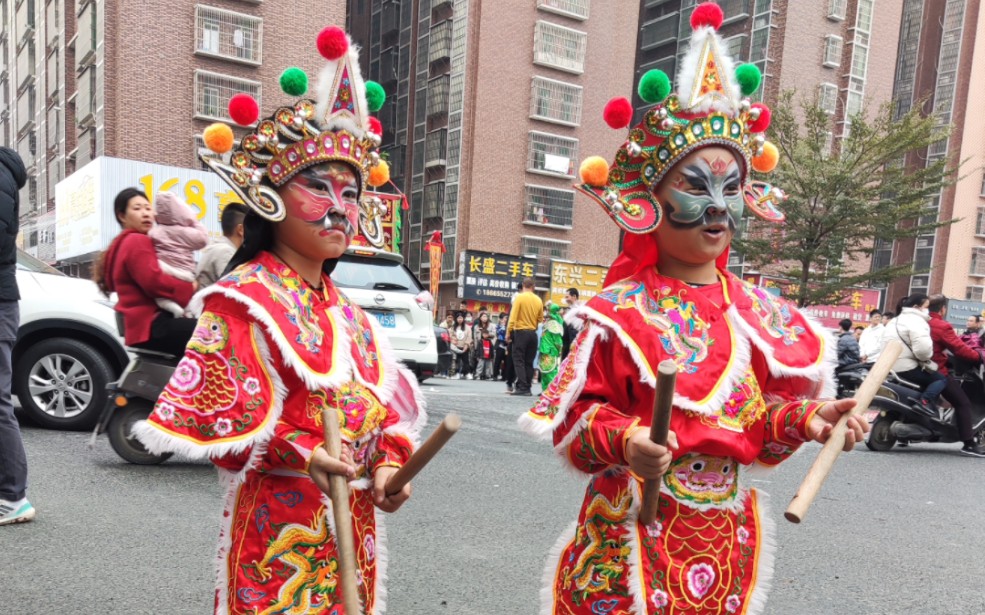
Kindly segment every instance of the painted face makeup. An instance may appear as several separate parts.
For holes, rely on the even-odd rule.
[[[682,168],[677,176],[672,179],[670,194],[672,199],[666,205],[669,223],[678,228],[688,228],[718,224],[727,224],[730,230],[735,232],[744,209],[740,169],[735,159],[716,152],[707,156],[700,156]]]
[[[348,165],[341,163],[329,163],[303,169],[288,185],[287,189],[294,198],[285,199],[288,213],[312,225],[322,228],[321,235],[327,235],[333,232],[343,232],[349,240],[355,235],[358,223],[358,202],[359,190],[357,177]]]

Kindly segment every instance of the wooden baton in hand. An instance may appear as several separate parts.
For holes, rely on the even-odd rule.
[[[349,498],[348,482],[345,476],[330,473],[329,481],[335,528],[336,545],[340,561],[340,571],[344,611],[345,615],[362,615],[362,609],[358,591],[357,575],[357,563]],[[325,447],[330,457],[341,460],[342,452],[341,438],[337,412],[334,408],[325,407],[322,414],[324,429]]]
[[[847,424],[850,417],[860,415],[865,412],[882,385],[904,348],[900,342],[892,340],[887,345],[855,394],[856,406],[849,412],[844,413],[834,426],[827,440],[785,512],[785,518],[792,523],[800,523],[803,519],[845,445]]]
[[[445,417],[432,434],[407,461],[404,465],[397,470],[387,481],[384,489],[387,496],[395,495],[401,491],[405,485],[411,481],[450,439],[459,429],[461,425],[461,418],[455,414],[450,414]]]
[[[650,428],[650,441],[666,447],[668,437],[677,373],[677,366],[672,360],[664,360],[658,366],[652,420]],[[643,486],[642,502],[638,521],[645,526],[650,525],[655,520],[659,501],[660,479],[645,479]]]

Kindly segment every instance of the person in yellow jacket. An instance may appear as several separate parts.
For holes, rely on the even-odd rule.
[[[516,383],[512,395],[531,396],[531,383],[534,367],[534,360],[538,346],[537,328],[543,319],[543,301],[534,293],[534,282],[532,278],[525,278],[522,283],[522,292],[515,298],[507,328],[506,341],[513,344],[512,353],[516,374]]]

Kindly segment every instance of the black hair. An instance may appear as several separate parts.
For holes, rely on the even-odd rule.
[[[572,287],[567,289],[566,294],[574,296],[576,300],[577,299],[579,298],[579,292],[577,288]]]
[[[223,273],[225,275],[240,266],[251,261],[262,251],[271,251],[274,243],[274,223],[260,216],[253,211],[249,211],[246,215],[243,222],[244,228],[244,242],[236,251]],[[326,275],[330,275],[336,266],[338,259],[329,259],[324,261],[322,269]]]
[[[886,320],[891,320],[895,315],[893,312],[887,311],[883,313],[883,318]]]
[[[851,329],[853,322],[848,318],[840,320],[839,325],[843,332],[847,332]]]
[[[915,293],[903,299],[901,307],[918,308],[930,299],[927,294],[921,293]]]
[[[929,311],[937,313],[940,313],[942,309],[947,305],[948,299],[944,294],[934,295],[930,300]]]
[[[221,230],[224,236],[229,237],[235,232],[237,226],[244,223],[244,220],[248,212],[246,206],[240,203],[230,203],[223,209],[220,220]]]
[[[865,327],[861,325],[859,325],[853,328],[857,331],[860,330],[865,331]]]
[[[123,223],[120,216],[125,216],[128,204],[131,199],[135,197],[139,197],[148,198],[145,192],[133,187],[129,187],[120,191],[115,197],[113,206],[116,221],[122,229]]]
[[[874,310],[870,311],[869,316],[871,317],[875,315],[882,315],[880,311],[877,309],[872,309]]]

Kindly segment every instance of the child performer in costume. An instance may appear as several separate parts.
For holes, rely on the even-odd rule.
[[[196,297],[201,314],[195,334],[148,421],[138,424],[135,432],[148,449],[209,457],[218,467],[227,492],[220,539],[215,613],[232,614],[290,613],[335,614],[342,603],[338,553],[327,476],[348,475],[361,600],[366,614],[383,612],[386,557],[383,528],[374,508],[394,512],[409,496],[409,489],[387,496],[384,483],[410,456],[425,418],[414,376],[401,367],[374,321],[336,289],[328,275],[362,224],[379,218],[378,203],[359,200],[366,185],[377,186],[387,182],[387,169],[376,153],[381,132],[379,123],[367,114],[382,105],[382,88],[361,80],[357,54],[344,31],[333,27],[321,32],[317,47],[330,62],[323,70],[317,100],[302,99],[260,121],[226,162],[214,157],[203,158],[249,206],[244,243],[233,258],[232,271]],[[341,460],[329,457],[324,447],[322,413],[325,408],[338,417],[345,453]],[[238,94],[230,104],[230,117],[244,126],[258,121],[257,102]],[[232,147],[232,129],[222,124],[208,128],[205,143],[219,154]],[[294,67],[285,71],[280,83],[287,94],[299,96],[307,91],[307,77]]]
[[[760,75],[753,65],[734,67],[715,31],[723,19],[720,7],[708,2],[693,11],[691,47],[681,66],[676,96],[666,75],[654,70],[642,77],[641,98],[655,105],[629,133],[611,168],[599,157],[582,164],[580,189],[600,203],[626,234],[623,251],[611,268],[606,290],[569,316],[582,330],[558,376],[533,410],[519,419],[523,428],[552,440],[563,461],[591,477],[576,523],[560,538],[547,566],[541,613],[562,615],[633,614],[695,615],[762,612],[773,568],[772,523],[764,508],[765,496],[748,484],[752,472],[777,465],[808,440],[826,441],[834,422],[855,403],[815,401],[833,397],[833,345],[822,329],[785,301],[726,272],[728,248],[746,207],[767,220],[780,221],[778,190],[749,178],[751,168],[766,174],[776,165],[777,151],[761,136],[770,121],[769,109],[744,99],[759,87]],[[663,359],[676,363],[678,375],[667,448],[649,441],[656,368]],[[638,522],[642,479],[661,479],[657,520],[646,527]],[[615,127],[627,127],[633,111],[626,99],[607,104],[606,121]],[[864,427],[854,418],[849,421],[848,448],[862,438]]]

